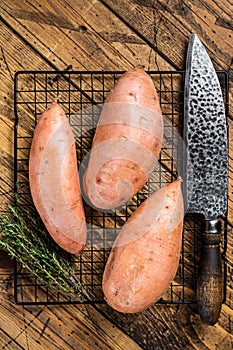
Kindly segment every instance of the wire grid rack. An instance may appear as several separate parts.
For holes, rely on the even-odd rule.
[[[15,269],[15,276],[14,291],[16,304],[47,304],[92,303],[103,303],[104,299],[101,285],[103,272],[109,252],[119,230],[127,219],[150,194],[176,178],[179,174],[179,164],[182,160],[182,130],[184,71],[152,71],[149,72],[158,93],[164,120],[164,141],[159,161],[155,168],[154,172],[142,190],[125,206],[120,209],[109,212],[100,212],[91,207],[84,201],[88,233],[86,248],[81,256],[71,256],[71,262],[75,264],[77,275],[94,297],[90,300],[83,298],[75,300],[54,291],[52,287],[48,287],[39,281],[38,277],[33,277],[24,269]],[[107,94],[119,78],[125,72],[108,71],[72,72],[64,71],[22,71],[15,74],[15,127],[14,150],[14,175],[15,191],[20,197],[20,204],[35,211],[30,194],[28,179],[28,161],[30,147],[35,126],[39,116],[54,99],[58,96],[72,127],[76,142],[79,167],[81,174],[85,157],[90,152],[92,140],[101,110]],[[198,215],[186,214],[184,224],[181,255],[179,267],[175,278],[167,292],[158,303],[171,304],[180,304],[195,303],[195,284],[200,247],[200,241],[201,221]],[[217,72],[221,83],[226,105],[228,93],[227,77],[225,72]],[[222,230],[222,256],[224,261],[226,246],[226,228],[227,216],[223,216]],[[224,269],[224,280],[226,280],[226,269]]]

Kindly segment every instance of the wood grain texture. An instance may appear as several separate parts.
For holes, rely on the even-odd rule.
[[[6,1],[2,7],[2,18],[13,27],[15,31],[20,33],[24,40],[28,42],[44,57],[49,60],[51,67],[62,70],[66,68],[65,61],[72,65],[73,70],[108,70],[115,69],[124,70],[139,64],[144,66],[148,66],[148,58],[151,54],[150,49],[143,40],[138,40],[136,35],[113,14],[98,2],[80,1],[73,3],[67,2],[65,6],[61,10],[54,0],[49,7],[47,2],[42,3],[35,1],[33,3],[22,1],[20,12],[15,2]],[[106,40],[110,34],[112,36],[111,41]],[[62,27],[58,24],[62,22]]]
[[[187,42],[187,38],[192,32],[196,33],[206,47],[216,69],[222,69],[229,70],[232,75],[232,29],[230,24],[232,20],[232,5],[227,0],[221,1],[221,4],[214,1],[206,1],[204,2],[199,0],[194,2],[187,0],[176,2],[169,0],[152,1],[142,0],[134,0],[132,5],[132,1],[124,0],[100,0],[105,4],[136,32],[147,41],[150,46],[158,52],[177,69],[184,68],[185,57]]]
[[[84,350],[101,349],[105,350],[110,349],[125,350],[125,344],[129,344],[130,349],[136,350],[140,348],[134,341],[121,331],[109,321],[98,313],[92,306],[70,306],[48,307],[44,306],[36,307],[24,307],[15,305],[11,296],[12,290],[12,279],[0,276],[1,287],[0,290],[0,329],[2,336],[0,340],[1,349],[18,349],[34,349],[43,350],[49,347],[49,349],[77,349]]]
[[[211,0],[186,0],[177,2],[169,0],[150,1],[146,0],[81,0],[73,1],[37,0],[23,1],[5,0],[0,5],[0,71],[1,75],[0,94],[0,191],[1,195],[0,210],[7,211],[7,204],[13,201],[13,127],[14,121],[13,98],[13,78],[16,71],[23,70],[62,70],[68,67],[74,70],[125,70],[139,64],[151,70],[183,69],[189,35],[194,31],[203,42],[216,68],[229,71],[230,84],[229,117],[229,219],[233,224],[232,181],[233,133],[232,80],[233,58],[232,37],[232,4],[226,0],[219,2]],[[229,225],[227,260],[227,297],[218,322],[214,327],[202,325],[195,305],[154,305],[143,313],[132,315],[125,315],[116,312],[104,304],[93,307],[89,305],[75,306],[24,307],[15,305],[12,299],[13,291],[12,277],[0,276],[0,348],[5,349],[100,349],[195,349],[231,349],[233,345],[233,257],[232,252],[233,242],[232,229]],[[29,112],[25,111],[24,133],[29,132],[27,120]]]

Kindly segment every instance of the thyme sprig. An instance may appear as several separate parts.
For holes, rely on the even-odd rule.
[[[87,290],[85,285],[81,283],[74,266],[71,261],[70,254],[64,251],[57,245],[54,242],[41,223],[41,220],[35,216],[35,213],[30,211],[21,205],[19,210],[18,206],[9,205],[9,214],[2,214],[0,217],[0,231],[2,235],[0,239],[0,248],[7,250],[10,256],[22,264],[22,267],[27,269],[30,274],[37,277],[39,282],[48,287],[52,287],[55,292],[60,292],[73,299],[83,296],[87,298],[91,298],[90,294]]]

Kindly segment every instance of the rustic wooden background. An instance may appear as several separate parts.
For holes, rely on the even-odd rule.
[[[229,99],[229,224],[227,258],[227,299],[223,307],[218,323],[212,327],[201,324],[195,306],[171,306],[155,305],[145,312],[129,317],[112,313],[105,305],[96,307],[88,305],[78,306],[44,306],[22,307],[14,304],[12,294],[13,283],[12,276],[0,276],[0,349],[81,349],[220,349],[224,350],[233,348],[233,245],[232,230],[233,218],[232,189],[233,87],[232,83],[233,71],[233,5],[231,1],[197,0],[130,0],[57,0],[26,1],[4,0],[0,4],[0,119],[0,147],[1,151],[0,186],[1,195],[0,210],[4,211],[13,198],[13,128],[14,122],[13,99],[13,80],[15,72],[22,70],[63,70],[68,68],[74,70],[125,70],[139,64],[150,70],[177,70],[184,69],[187,44],[191,33],[196,33],[206,47],[216,69],[229,71],[230,86]],[[115,325],[116,317],[118,326]]]

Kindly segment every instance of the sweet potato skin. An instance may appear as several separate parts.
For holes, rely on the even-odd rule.
[[[123,75],[118,81],[111,92],[107,96],[96,130],[93,140],[88,166],[84,175],[83,182],[83,186],[87,199],[91,205],[99,209],[105,210],[117,208],[129,201],[144,185],[152,172],[160,153],[163,135],[163,121],[158,97],[152,80],[148,74],[140,67],[136,67]]]
[[[41,116],[35,128],[29,158],[29,181],[32,198],[36,208],[45,226],[55,242],[65,250],[71,253],[80,254],[83,250],[86,239],[86,229],[85,216],[80,189],[76,154],[75,141],[70,125],[62,108],[57,102],[53,102]]]
[[[141,311],[158,301],[166,292],[176,273],[179,261],[182,238],[183,217],[184,213],[183,204],[183,200],[181,191],[180,180],[179,179],[154,193],[138,208],[122,228],[114,244],[107,261],[103,276],[102,286],[105,298],[108,304],[113,308],[120,312],[127,313],[133,313]]]

